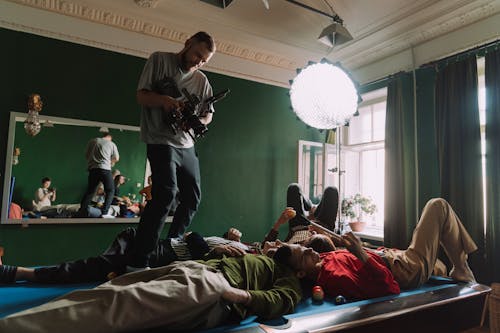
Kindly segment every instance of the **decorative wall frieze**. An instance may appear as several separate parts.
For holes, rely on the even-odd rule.
[[[90,46],[102,49],[115,51],[121,53],[132,55],[144,58],[148,58],[149,53],[141,50],[124,47],[120,45],[107,43],[96,41],[92,39],[83,38],[72,35],[36,28],[30,26],[9,22],[4,20],[0,20],[0,26],[3,27],[9,28],[13,30],[21,31],[31,33],[37,35],[44,36],[56,39],[74,42],[74,43],[84,45]]]
[[[93,22],[102,24],[166,40],[183,44],[191,34],[186,32],[180,31],[160,24],[144,21],[144,20],[115,13],[110,11],[91,7],[67,0],[5,0],[14,3],[24,5],[82,19]],[[295,61],[286,57],[264,50],[260,50],[223,40],[215,40],[217,48],[217,52],[255,62],[290,70],[295,70],[298,66]],[[149,1],[153,6],[155,1]]]
[[[151,54],[141,49],[123,47],[122,45],[100,42],[93,39],[82,38],[67,34],[55,32],[43,29],[36,28],[29,26],[0,20],[0,27],[4,27],[12,30],[21,31],[51,38],[68,41],[74,43],[93,47],[139,57],[146,58]],[[245,79],[277,86],[288,87],[288,83],[289,77],[277,77],[262,75],[262,73],[251,73],[218,65],[213,62],[204,65],[204,69],[208,71]],[[290,72],[294,74],[295,70]]]
[[[206,70],[281,86],[287,86],[296,69],[302,67],[310,60],[318,60],[323,57],[335,62],[339,61],[351,71],[361,70],[378,62],[393,58],[401,59],[401,55],[408,53],[404,62],[407,66],[398,65],[397,71],[415,66],[476,46],[496,36],[486,28],[475,40],[464,41],[456,38],[437,46],[433,40],[440,40],[448,34],[457,36],[454,32],[500,13],[500,0],[460,0],[448,1],[428,0],[415,4],[411,9],[389,14],[381,20],[360,30],[353,41],[332,49],[329,54],[324,54],[324,49],[314,51],[254,36],[250,39],[234,37],[237,42],[221,39],[216,40],[218,54],[234,58],[224,64],[212,61],[205,66]],[[33,8],[53,13],[44,19],[49,20],[57,15],[60,21],[67,21],[64,17],[72,17],[88,22],[81,26],[95,27],[90,24],[100,24],[123,31],[121,40],[111,40],[108,35],[100,36],[95,33],[81,34],[82,29],[66,32],[49,25],[30,25],[29,21],[12,19],[8,15],[0,16],[0,26],[63,40],[141,57],[147,57],[151,49],[136,40],[151,40],[138,36],[143,35],[182,45],[192,32],[178,26],[171,22],[166,24],[144,16],[134,16],[133,10],[144,12],[148,8],[161,7],[160,0],[127,0],[133,9],[125,14],[120,14],[112,10],[100,8],[101,4],[97,1],[84,3],[83,0],[1,0],[17,10],[17,5],[24,6],[23,10],[31,13]],[[433,44],[437,47],[431,52],[418,52]],[[381,76],[386,75],[392,70],[380,68]]]

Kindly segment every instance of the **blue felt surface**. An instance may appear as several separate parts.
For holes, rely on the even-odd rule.
[[[453,286],[457,284],[448,278],[438,277],[432,276],[429,282],[417,289],[408,290],[402,292],[398,295],[392,295],[366,300],[350,302],[340,305],[336,305],[333,298],[327,298],[321,303],[313,302],[311,298],[308,298],[302,301],[298,304],[294,313],[283,316],[284,318],[278,319],[271,321],[261,322],[274,326],[280,325],[285,323],[286,319],[290,319],[302,316],[317,314],[339,309],[341,309],[373,303],[423,293],[429,291],[433,291]],[[208,330],[202,331],[205,333],[209,333],[230,332],[244,328],[257,326],[260,323],[255,316],[250,316],[244,320],[238,325],[227,325]]]
[[[0,318],[4,317],[10,314],[43,304],[57,297],[77,289],[88,289],[96,286],[96,283],[78,284],[52,285],[22,282],[10,285],[4,285],[0,287]]]
[[[0,286],[0,318],[4,317],[10,314],[30,308],[44,303],[76,289],[88,289],[98,285],[94,283],[57,285],[38,284],[22,282],[11,285],[6,285]],[[450,279],[433,277],[430,282],[417,289],[405,291],[398,295],[393,295],[367,300],[352,302],[340,305],[336,305],[332,299],[325,299],[325,301],[319,304],[312,302],[311,298],[303,300],[297,307],[295,313],[284,316],[284,318],[289,319],[301,316],[310,315],[349,307],[362,305],[421,293],[432,290],[436,290],[449,287],[455,285]],[[206,333],[231,332],[233,330],[259,325],[255,316],[250,316],[244,320],[238,325],[226,325],[203,331]],[[275,325],[279,325],[283,318],[269,323]]]

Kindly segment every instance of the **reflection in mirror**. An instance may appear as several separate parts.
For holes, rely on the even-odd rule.
[[[7,146],[6,167],[2,207],[2,223],[95,223],[102,222],[103,218],[95,219],[81,219],[74,217],[87,186],[87,163],[85,157],[85,150],[89,140],[101,136],[103,131],[107,128],[119,150],[120,160],[113,168],[120,170],[127,182],[120,187],[120,196],[127,196],[135,205],[143,201],[139,192],[144,186],[146,175],[146,157],[145,146],[139,139],[139,127],[48,116],[40,116],[42,127],[41,132],[35,137],[27,135],[24,129],[26,114],[11,112]],[[56,189],[57,194],[51,204],[50,213],[40,215],[40,209],[32,210],[35,199],[35,193],[40,188],[44,177],[51,178],[50,189]],[[8,219],[10,202],[15,203],[23,209],[22,219]],[[106,222],[137,222],[139,218],[106,219]]]

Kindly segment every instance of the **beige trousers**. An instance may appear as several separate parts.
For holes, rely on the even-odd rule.
[[[390,268],[401,288],[405,289],[418,287],[427,281],[431,275],[437,259],[439,246],[441,244],[452,264],[455,266],[461,267],[467,259],[467,254],[474,252],[478,248],[455,213],[447,201],[443,199],[438,198],[429,200],[423,210],[420,220],[415,229],[413,234],[411,243],[407,250],[385,249],[385,256],[389,264]]]
[[[77,290],[43,305],[17,313],[0,320],[0,333],[59,332],[83,333],[98,332],[105,333],[135,331],[148,328],[165,326],[169,329],[181,330],[215,327],[228,317],[230,311],[219,296],[230,286],[222,274],[207,266],[193,261],[185,261],[154,269],[127,274],[89,290]]]

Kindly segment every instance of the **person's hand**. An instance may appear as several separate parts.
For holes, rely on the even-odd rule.
[[[286,207],[282,212],[280,216],[279,221],[283,224],[287,222],[291,219],[296,216],[296,211],[291,207]]]
[[[237,229],[235,228],[230,228],[227,233],[227,239],[233,241],[240,242],[241,240],[242,233]]]
[[[229,245],[219,245],[215,247],[214,247],[213,251],[218,255],[222,255],[224,254],[231,257],[239,257],[245,255],[246,253],[245,251],[239,248]]]
[[[222,298],[227,301],[231,303],[238,304],[238,303],[242,304],[247,305],[251,302],[251,295],[245,290],[240,289],[232,287],[228,287],[222,294]]]
[[[262,249],[262,253],[265,255],[267,255],[268,251],[277,248],[276,242],[265,241],[263,246]]]
[[[187,231],[189,232],[185,232],[183,236],[183,240],[186,241],[187,237],[193,232],[191,231]]]
[[[365,262],[369,259],[368,255],[364,249],[361,240],[355,235],[351,232],[349,232],[341,236],[342,237],[343,245],[353,254],[360,260],[364,262]]]
[[[320,228],[315,225],[311,224],[310,226],[309,224],[309,231],[314,234],[318,233],[319,234],[323,234],[331,238],[333,242],[336,247],[344,247],[343,241],[341,236],[338,234],[332,231],[324,231],[326,230]]]
[[[179,118],[182,116],[181,112],[184,106],[184,103],[173,98],[167,95],[162,95],[162,107],[165,111],[174,113],[175,117]]]

